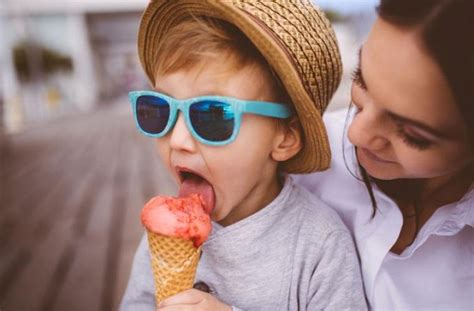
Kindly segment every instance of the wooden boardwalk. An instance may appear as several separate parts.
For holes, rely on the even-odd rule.
[[[176,188],[157,157],[152,140],[143,137],[135,130],[128,103],[122,99],[119,105],[83,115],[68,117],[29,129],[23,133],[7,137],[6,149],[2,150],[0,196],[0,311],[34,310],[117,310],[127,282],[134,252],[143,233],[139,220],[139,212],[145,201],[155,194],[173,194]]]

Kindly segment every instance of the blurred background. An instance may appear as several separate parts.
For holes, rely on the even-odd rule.
[[[149,0],[0,0],[0,310],[116,310],[126,285],[134,252],[143,233],[139,220],[139,212],[146,200],[156,194],[174,194],[176,189],[155,153],[152,141],[140,136],[135,130],[126,96],[128,91],[149,88],[140,67],[136,51],[136,36],[140,15]],[[328,110],[345,108],[349,101],[350,75],[357,61],[357,52],[375,18],[376,0],[317,0],[333,21],[343,57],[344,69],[343,81]]]

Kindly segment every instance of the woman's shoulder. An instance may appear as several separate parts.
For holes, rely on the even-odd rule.
[[[324,120],[331,150],[331,160],[329,168],[324,171],[307,174],[295,175],[295,182],[307,189],[311,192],[322,198],[326,195],[334,196],[347,195],[346,191],[355,188],[353,187],[364,189],[364,185],[358,176],[358,167],[354,147],[346,137],[345,132],[347,113],[347,109],[341,109],[335,111],[329,112],[324,115]]]
[[[299,218],[300,230],[305,228],[310,231],[318,231],[317,234],[323,236],[339,230],[346,231],[347,229],[339,216],[334,209],[333,209],[320,198],[303,187],[296,184],[294,194],[295,200],[294,205],[297,205],[301,212]]]
[[[347,123],[348,110],[343,108],[341,109],[335,110],[327,112],[323,115],[323,121],[325,125],[329,140],[331,147],[333,144],[333,139],[338,137],[338,138],[342,139],[345,127]]]
[[[324,120],[331,148],[331,160],[330,167],[325,171],[308,174],[294,175],[295,183],[305,188],[337,212],[343,219],[345,224],[350,226],[350,218],[357,212],[371,213],[371,203],[366,186],[359,176],[359,170],[354,147],[348,140],[346,136],[345,126],[347,125],[347,109],[343,109],[324,114]]]

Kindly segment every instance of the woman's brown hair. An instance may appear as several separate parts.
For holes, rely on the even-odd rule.
[[[417,28],[420,38],[428,53],[438,65],[446,79],[467,127],[473,152],[474,150],[474,42],[472,35],[474,16],[474,0],[381,0],[380,4],[377,9],[379,16],[386,21],[396,26],[411,28]],[[377,205],[372,188],[371,182],[375,182],[385,193],[399,203],[406,203],[415,205],[415,210],[420,211],[422,181],[417,179],[391,180],[380,180],[369,176],[363,167],[359,165],[363,180],[367,187],[373,207],[373,217],[377,209]]]

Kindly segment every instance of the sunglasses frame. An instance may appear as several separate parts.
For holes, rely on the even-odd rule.
[[[294,114],[293,110],[284,104],[264,101],[250,101],[224,96],[203,96],[180,100],[155,91],[133,91],[129,93],[129,98],[131,102],[135,120],[136,126],[141,133],[149,137],[158,138],[165,136],[174,126],[177,120],[179,110],[183,114],[186,126],[194,138],[195,138],[201,143],[213,146],[220,146],[228,144],[234,141],[238,135],[241,125],[242,114],[247,113],[268,117],[283,119],[290,117]],[[221,141],[211,141],[202,137],[195,131],[190,118],[189,113],[191,105],[203,101],[213,101],[228,104],[232,107],[234,114],[234,126],[232,134],[228,139]],[[143,130],[138,122],[137,109],[137,105],[138,99],[142,96],[151,96],[163,99],[170,105],[170,112],[167,124],[164,130],[157,134],[149,133]]]

